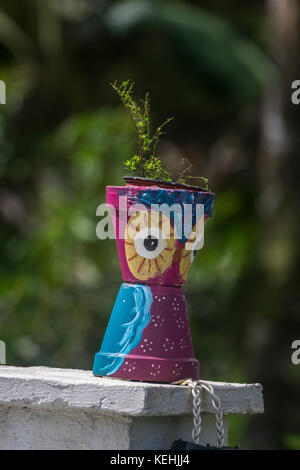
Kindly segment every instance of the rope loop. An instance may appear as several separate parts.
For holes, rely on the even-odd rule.
[[[223,413],[221,405],[221,401],[214,391],[213,386],[209,382],[200,380],[194,381],[190,379],[187,379],[183,381],[182,380],[181,385],[187,385],[191,389],[193,398],[193,424],[192,439],[195,444],[200,444],[201,422],[201,394],[202,390],[206,391],[210,396],[212,401],[212,405],[214,409],[216,420],[217,446],[219,448],[224,447],[224,438],[225,434],[223,420]]]

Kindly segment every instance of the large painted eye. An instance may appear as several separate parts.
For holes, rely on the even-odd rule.
[[[159,228],[155,227],[145,228],[140,230],[136,235],[134,239],[134,244],[136,251],[139,255],[148,259],[153,259],[160,255],[166,246],[166,242],[163,238],[163,233]]]
[[[137,279],[146,280],[161,274],[171,265],[175,249],[174,231],[170,224],[169,218],[165,215],[161,213],[156,213],[142,211],[131,217],[127,225],[126,232],[125,248],[128,265],[132,273]]]
[[[197,222],[193,228],[193,233],[190,239],[186,242],[185,247],[182,254],[180,264],[180,272],[181,276],[185,281],[187,278],[187,276],[195,257],[196,253],[203,247],[204,243],[204,222],[202,219]]]

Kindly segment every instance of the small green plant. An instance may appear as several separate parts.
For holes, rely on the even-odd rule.
[[[198,176],[193,176],[190,174],[193,170],[193,166],[190,161],[186,158],[185,158],[183,159],[182,160],[182,164],[186,166],[185,167],[181,172],[177,178],[176,182],[184,184],[189,184],[192,182],[189,180],[194,180],[196,179],[201,180],[202,184],[201,185],[205,190],[209,190],[208,183],[208,179],[204,177]]]
[[[122,103],[129,114],[137,135],[137,142],[138,154],[135,154],[124,163],[126,169],[141,177],[157,180],[170,181],[173,179],[168,171],[164,167],[161,160],[156,154],[157,146],[162,135],[165,134],[164,129],[167,124],[174,118],[172,117],[166,119],[153,133],[151,129],[150,118],[150,100],[149,93],[146,93],[145,97],[138,105],[133,96],[134,81],[129,80],[119,83],[116,81],[110,84],[119,96]],[[187,184],[192,179],[200,179],[204,184],[204,189],[208,190],[208,180],[203,177],[192,176],[191,173],[193,167],[187,158],[182,160],[186,166],[176,179],[177,183]]]
[[[133,97],[133,91],[134,83],[129,80],[122,82],[119,86],[116,81],[110,84],[118,94],[133,123],[137,136],[138,155],[135,155],[125,162],[125,167],[139,176],[154,179],[162,179],[166,181],[171,181],[171,176],[168,171],[164,168],[160,159],[156,154],[157,145],[161,136],[165,133],[164,128],[173,118],[167,118],[152,134],[150,122],[150,98],[148,92],[143,100],[139,106]]]

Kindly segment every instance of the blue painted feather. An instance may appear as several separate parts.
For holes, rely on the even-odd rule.
[[[111,315],[100,351],[95,356],[94,369],[93,371],[95,375],[113,375],[122,365],[125,358],[142,340],[143,332],[151,320],[150,311],[153,299],[150,287],[145,285],[138,285],[122,284]]]

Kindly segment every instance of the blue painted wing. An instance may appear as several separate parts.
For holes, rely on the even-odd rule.
[[[139,344],[142,339],[144,329],[150,322],[151,318],[150,313],[151,305],[153,300],[151,290],[149,286],[136,284],[122,284],[115,303],[105,334],[101,347],[100,352],[95,355],[95,358],[93,371],[95,375],[112,375],[120,368],[123,363],[126,356]]]

